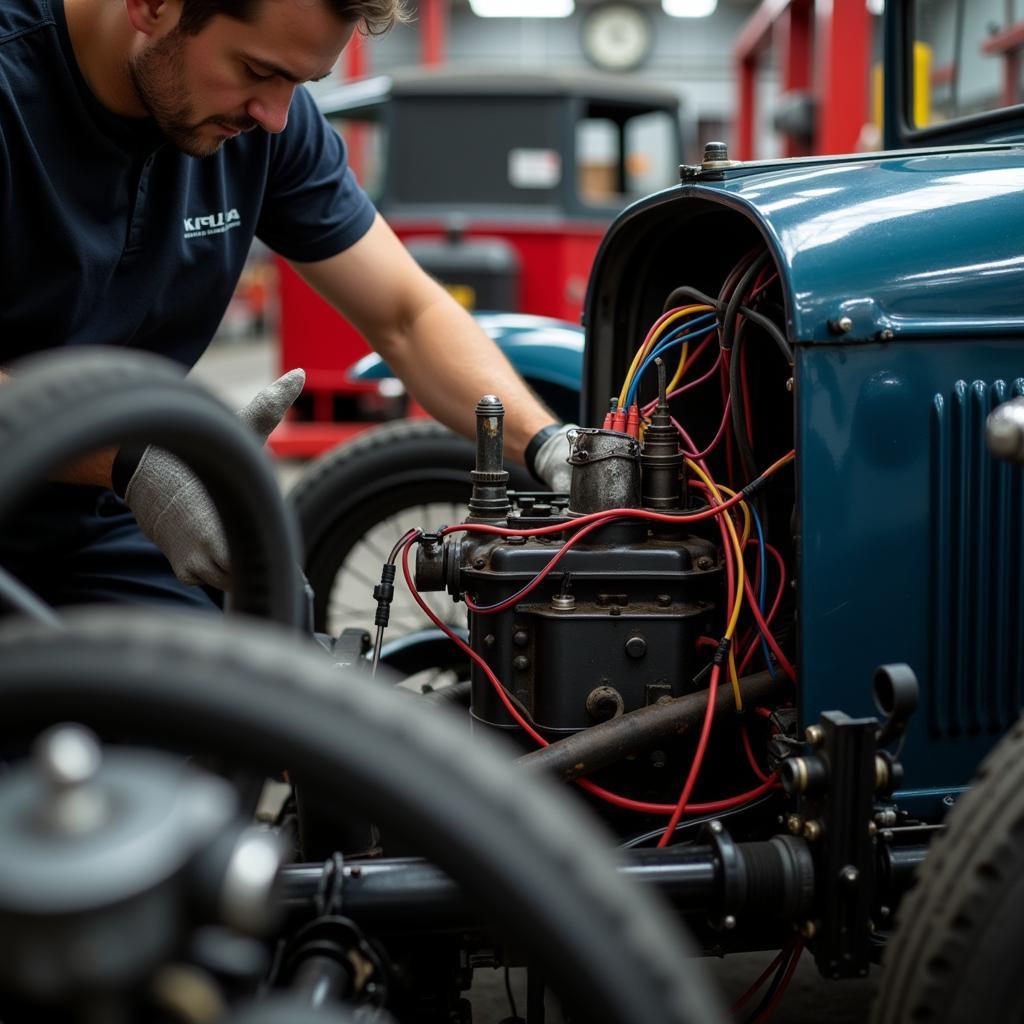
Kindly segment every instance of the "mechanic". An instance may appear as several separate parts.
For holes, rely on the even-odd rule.
[[[491,341],[447,292],[420,269],[375,210],[347,167],[345,145],[316,109],[303,83],[327,77],[356,30],[378,35],[408,17],[401,0],[0,0],[0,366],[35,351],[66,345],[121,345],[158,352],[190,368],[205,349],[223,315],[255,235],[290,262],[307,282],[356,325],[430,413],[458,432],[472,434],[474,406],[483,393],[498,392],[506,403],[506,449],[553,489],[567,489],[565,428],[539,403]],[[223,534],[209,499],[190,471],[164,451],[120,449],[86,458],[48,485],[0,539],[0,562],[53,605],[99,601],[166,602],[211,608],[231,580]],[[265,440],[300,392],[305,375],[296,369],[261,392],[239,415]]]

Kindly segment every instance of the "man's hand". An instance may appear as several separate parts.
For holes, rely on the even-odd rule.
[[[534,476],[554,492],[569,492],[571,483],[572,466],[567,462],[570,448],[568,436],[570,431],[578,429],[575,424],[554,424],[539,432],[526,448],[527,467]]]
[[[127,486],[125,500],[135,516],[143,533],[155,543],[167,558],[179,580],[188,585],[205,584],[224,590],[230,589],[230,569],[224,532],[211,499],[197,477],[184,464],[164,450],[151,446],[145,452]],[[301,392],[305,379],[304,369],[293,369],[260,391],[249,404],[238,412],[239,418],[265,441]]]

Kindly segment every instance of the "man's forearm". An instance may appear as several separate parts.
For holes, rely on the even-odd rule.
[[[52,479],[59,482],[106,487],[110,487],[112,466],[117,452],[116,447],[92,453],[60,469],[52,475]],[[0,384],[7,382],[10,376],[4,371],[0,369]]]
[[[522,461],[526,446],[538,430],[556,419],[532,393],[494,343],[442,287],[424,273],[379,216],[363,239],[343,252],[317,263],[293,263],[297,271],[364,334],[420,403],[442,423],[469,437],[475,432],[474,408],[482,395],[493,392],[501,398],[506,408],[505,433],[506,452],[512,460]]]
[[[410,323],[406,331],[392,338],[373,339],[392,369],[404,382],[414,397],[437,419],[463,435],[472,436],[475,430],[475,405],[484,394],[492,393],[501,398],[505,408],[505,450],[507,457],[521,463],[526,446],[537,431],[557,419],[535,396],[498,347],[454,300],[442,292],[436,302],[429,305]]]

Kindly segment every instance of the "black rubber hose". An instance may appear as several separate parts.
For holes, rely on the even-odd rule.
[[[233,584],[232,605],[235,610],[297,627],[304,621],[297,528],[286,512],[269,463],[252,433],[216,398],[184,380],[176,364],[142,351],[76,348],[49,352],[14,364],[10,379],[0,387],[0,455],[3,486],[0,490],[0,525],[47,475],[74,460],[104,448],[125,444],[157,444],[185,462],[205,485],[223,523],[231,561]]]
[[[565,789],[512,770],[512,752],[493,741],[478,742],[439,708],[423,709],[414,697],[333,668],[318,650],[273,625],[211,620],[209,616],[155,615],[132,609],[90,608],[69,612],[63,644],[53,644],[53,633],[33,623],[13,621],[0,629],[0,721],[9,735],[23,738],[58,721],[80,721],[103,735],[128,734],[138,741],[211,749],[265,773],[286,764],[347,811],[370,815],[388,832],[409,840],[503,924],[511,939],[544,966],[545,976],[589,1024],[718,1024],[724,1020],[717,998],[690,958],[692,949],[666,907],[641,887],[621,878],[609,850],[609,838]]]
[[[679,286],[670,293],[663,306],[663,314],[676,307],[681,299],[690,299],[702,304],[710,305],[719,313],[724,305],[720,300],[713,298],[691,286]]]
[[[569,780],[587,775],[627,757],[651,748],[664,738],[685,732],[700,725],[707,707],[707,691],[701,691],[633,711],[551,743],[545,747],[521,756],[518,763],[525,768],[552,773]],[[743,677],[740,681],[741,692],[745,703],[756,704],[777,694],[781,683],[766,671]],[[735,706],[731,687],[723,686],[718,689],[715,702],[716,714],[726,714]]]

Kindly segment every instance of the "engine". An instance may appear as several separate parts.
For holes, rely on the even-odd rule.
[[[475,727],[509,733],[527,748],[562,743],[591,728],[622,720],[611,764],[586,764],[593,800],[619,822],[620,830],[678,797],[689,765],[696,765],[687,793],[714,804],[766,791],[795,721],[781,707],[792,704],[792,609],[794,489],[785,471],[792,456],[786,421],[792,386],[791,367],[776,319],[782,314],[769,254],[752,249],[721,283],[715,299],[682,285],[666,296],[663,312],[636,351],[629,373],[600,427],[579,427],[570,433],[566,458],[573,469],[569,494],[509,493],[502,461],[502,404],[495,395],[485,396],[478,405],[477,459],[466,522],[418,537],[415,579],[419,591],[446,591],[469,609],[469,651],[472,662],[471,716]],[[705,719],[647,731],[639,722],[671,719],[670,708],[697,695],[711,712]],[[708,740],[717,700],[729,693],[732,716],[715,727],[715,743]],[[586,761],[585,747],[568,745]]]

